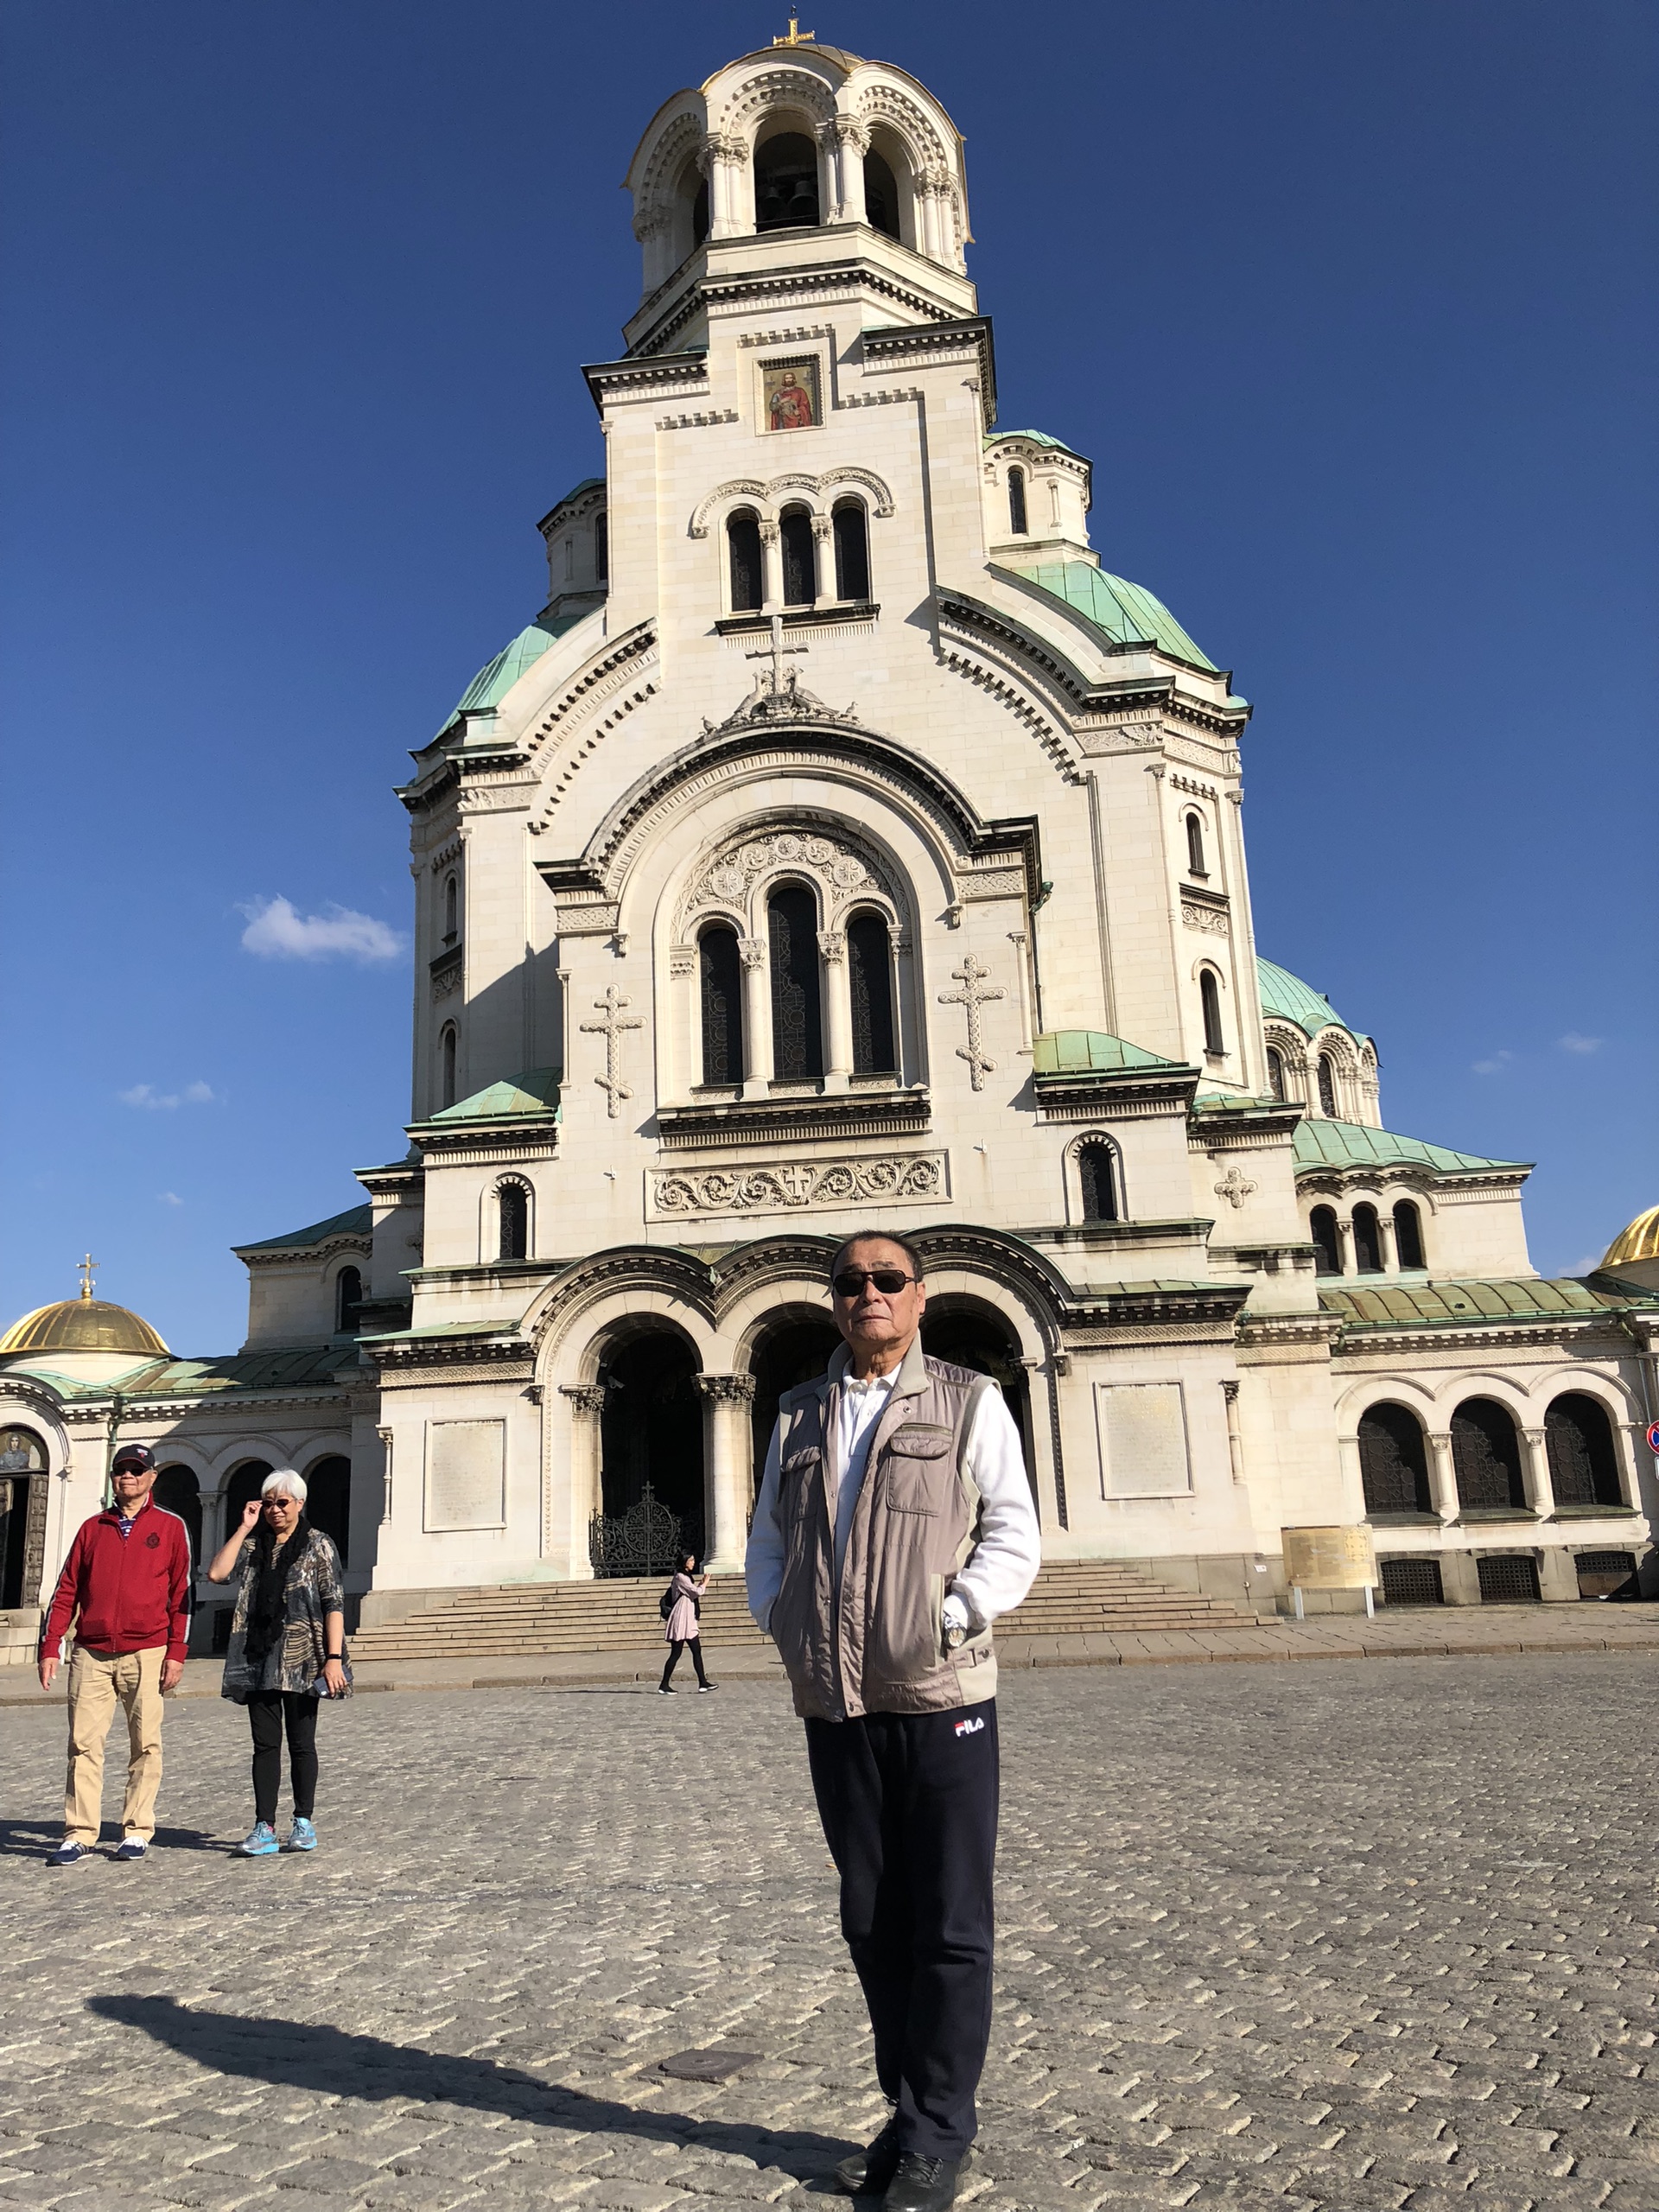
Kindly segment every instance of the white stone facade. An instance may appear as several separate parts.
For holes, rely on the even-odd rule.
[[[1047,1556],[1126,1556],[1246,1602],[1278,1594],[1281,1527],[1364,1520],[1360,1417],[1377,1401],[1409,1408],[1426,1439],[1428,1510],[1376,1519],[1381,1553],[1442,1559],[1447,1599],[1478,1598],[1478,1553],[1533,1557],[1544,1596],[1573,1596],[1575,1550],[1648,1550],[1652,1300],[1533,1285],[1517,1196],[1525,1168],[1399,1146],[1382,1131],[1375,1046],[1339,1022],[1264,1009],[1246,870],[1242,776],[1248,707],[1157,602],[1104,573],[1090,543],[1090,464],[1050,435],[997,427],[992,336],[969,277],[962,141],[937,102],[902,71],[808,45],[748,55],[659,109],[629,168],[645,287],[620,360],[589,367],[604,466],[548,516],[549,607],[472,687],[405,786],[417,893],[412,1155],[365,1174],[373,1224],[251,1259],[251,1351],[333,1338],[346,1244],[362,1274],[365,1361],[353,1380],[353,1567],[383,1613],[421,1591],[593,1573],[595,1515],[620,1515],[652,1452],[683,1487],[701,1426],[701,1535],[716,1569],[739,1564],[753,1473],[752,1401],[777,1385],[767,1346],[826,1314],[825,1261],[836,1238],[873,1221],[921,1242],[935,1312],[1018,1397]],[[1461,1509],[1449,1439],[1457,1406],[1477,1396],[1513,1414],[1526,1504],[1484,1520]],[[1558,1513],[1543,1436],[1548,1406],[1570,1390],[1605,1408],[1618,1473],[1598,1512]],[[1319,1268],[1313,1209],[1333,1216],[1341,1281]],[[1509,1284],[1492,1314],[1450,1294],[1486,1278]],[[198,1452],[206,1486],[234,1441]],[[1413,1293],[1405,1319],[1363,1301]]]

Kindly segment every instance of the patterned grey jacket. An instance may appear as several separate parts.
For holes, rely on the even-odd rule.
[[[327,1652],[324,1617],[329,1611],[345,1612],[340,1556],[330,1537],[313,1528],[306,1550],[287,1576],[285,1626],[282,1637],[257,1667],[250,1662],[246,1649],[247,1619],[255,1576],[255,1537],[251,1534],[244,1543],[234,1570],[238,1579],[231,1638],[221,1688],[221,1696],[242,1703],[253,1693],[276,1691],[308,1693],[323,1666]]]

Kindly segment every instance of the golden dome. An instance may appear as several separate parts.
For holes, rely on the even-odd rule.
[[[1636,1217],[1610,1245],[1599,1265],[1603,1268],[1659,1259],[1659,1206],[1651,1207]]]
[[[169,1357],[168,1346],[149,1324],[125,1307],[84,1297],[44,1306],[22,1317],[0,1337],[0,1357],[31,1352],[110,1352]]]

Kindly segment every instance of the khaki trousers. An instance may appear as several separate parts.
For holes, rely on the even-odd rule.
[[[105,1744],[118,1702],[125,1708],[130,1741],[130,1757],[123,1812],[123,1835],[150,1840],[155,1829],[154,1810],[162,1770],[162,1732],[163,1703],[160,1680],[166,1652],[162,1646],[124,1655],[102,1654],[77,1645],[68,1674],[69,1741],[65,1810],[65,1838],[91,1847],[100,1834]]]

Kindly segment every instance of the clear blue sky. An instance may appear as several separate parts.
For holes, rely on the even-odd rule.
[[[298,0],[282,6],[15,0],[3,14],[5,284],[3,701],[9,737],[5,1317],[73,1290],[79,1255],[184,1353],[234,1347],[245,1328],[243,1275],[227,1249],[354,1204],[351,1171],[404,1148],[409,982],[402,960],[374,957],[410,919],[404,817],[390,791],[473,674],[541,604],[540,513],[601,459],[580,362],[614,357],[639,281],[621,175],[659,100],[785,26],[763,7]],[[1158,592],[1251,701],[1246,812],[1259,943],[1379,1039],[1389,1126],[1475,1151],[1540,1161],[1528,1205],[1536,1264],[1576,1268],[1659,1190],[1654,1163],[1654,143],[1659,11],[1613,0],[1194,0],[1029,10],[838,1],[804,19],[826,39],[906,65],[940,94],[967,137],[982,306],[996,318],[1003,420],[1050,429],[1096,460],[1095,539],[1106,564]]]

